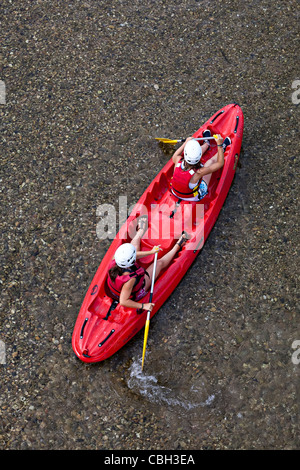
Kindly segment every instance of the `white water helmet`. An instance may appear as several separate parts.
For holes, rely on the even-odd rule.
[[[187,142],[184,148],[184,158],[187,163],[193,165],[197,164],[200,160],[202,155],[202,150],[200,144],[194,139],[192,139]]]
[[[127,268],[131,266],[135,263],[136,259],[136,248],[130,243],[124,243],[116,250],[115,255],[115,261],[118,266],[122,268]]]

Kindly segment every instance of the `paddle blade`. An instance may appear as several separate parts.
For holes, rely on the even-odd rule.
[[[145,355],[146,351],[147,341],[149,330],[150,320],[147,319],[145,325],[144,341],[143,348],[142,365],[142,370],[143,370]]]
[[[178,142],[182,142],[182,140],[177,140],[165,138],[154,138],[157,140],[163,143],[167,143],[173,145],[177,144]]]

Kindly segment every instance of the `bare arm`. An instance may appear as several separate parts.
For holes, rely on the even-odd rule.
[[[153,303],[144,303],[136,302],[130,299],[130,296],[135,283],[135,278],[131,279],[123,285],[120,295],[120,300],[119,302],[121,306],[129,308],[138,309],[150,310],[150,312],[155,304]]]
[[[216,162],[211,164],[212,165],[202,167],[201,169],[197,170],[197,176],[198,174],[200,178],[199,179],[208,174],[210,174],[214,172],[223,167],[224,163],[224,155],[223,148],[221,147],[218,148],[217,160]]]
[[[136,308],[138,309],[142,307],[142,304],[134,301],[130,299],[131,293],[135,283],[135,278],[134,278],[132,279],[131,279],[123,285],[120,295],[120,305],[130,308]]]
[[[185,141],[175,152],[172,157],[172,159],[175,165],[178,163],[181,157],[181,155],[187,142],[192,139],[192,137],[188,137]]]
[[[223,141],[222,137],[219,134],[217,139],[216,137],[216,141],[218,146],[218,153],[201,168],[197,170],[195,175],[192,178],[192,182],[194,183],[196,182],[204,176],[212,173],[223,167],[224,163],[224,153],[222,145]]]
[[[155,245],[151,251],[138,251],[136,254],[136,259],[138,259],[149,255],[154,254],[159,251],[161,250],[160,245],[156,246]]]

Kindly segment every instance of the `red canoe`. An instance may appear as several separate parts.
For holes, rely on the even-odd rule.
[[[182,202],[178,205],[178,199],[170,192],[169,187],[174,168],[171,158],[149,186],[133,209],[125,224],[121,228],[102,261],[86,294],[75,325],[72,338],[72,347],[78,358],[87,363],[94,363],[104,360],[114,354],[130,340],[138,331],[144,327],[147,313],[123,307],[109,296],[106,283],[108,266],[117,248],[123,243],[130,242],[136,229],[137,219],[141,214],[147,213],[149,219],[148,228],[141,242],[141,250],[150,250],[156,245],[161,245],[160,257],[170,250],[179,237],[184,228],[191,236],[190,240],[176,256],[166,270],[162,272],[155,282],[153,300],[155,306],[151,313],[151,318],[169,297],[197,256],[215,223],[230,188],[236,169],[241,149],[244,121],[242,110],[237,104],[229,104],[217,112],[195,133],[194,137],[202,137],[202,131],[209,128],[212,134],[221,134],[223,138],[230,136],[232,143],[226,148],[223,168],[212,175],[209,185],[208,195],[198,202]],[[139,259],[139,263],[145,268],[153,262],[154,255]],[[201,161],[206,161],[216,153],[216,146],[212,145],[209,151],[204,154]],[[149,302],[149,292],[140,302]]]

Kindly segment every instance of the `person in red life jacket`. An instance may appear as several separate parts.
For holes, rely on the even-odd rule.
[[[208,139],[201,147],[197,140],[191,137],[187,138],[183,145],[177,149],[172,158],[175,165],[173,176],[171,183],[171,192],[180,199],[187,201],[197,201],[202,199],[208,194],[208,186],[212,173],[223,167],[224,163],[224,153],[227,146],[231,144],[230,138],[226,137],[224,141],[220,134],[215,138],[218,148],[218,152],[202,166],[201,161],[202,155],[210,146]],[[211,137],[210,130],[203,131],[203,137]],[[182,151],[184,154],[182,158]]]
[[[152,310],[154,303],[142,303],[138,301],[146,296],[151,285],[154,263],[147,268],[147,271],[135,261],[144,256],[148,256],[155,253],[160,250],[160,246],[154,246],[151,251],[139,251],[140,245],[140,241],[144,232],[142,226],[130,243],[124,243],[116,250],[114,258],[111,263],[109,268],[107,282],[109,288],[113,295],[119,299],[119,304],[125,307],[148,310]],[[160,259],[157,260],[155,280],[163,268],[167,267],[176,254],[186,242],[188,237],[184,231],[183,233],[173,248]]]

